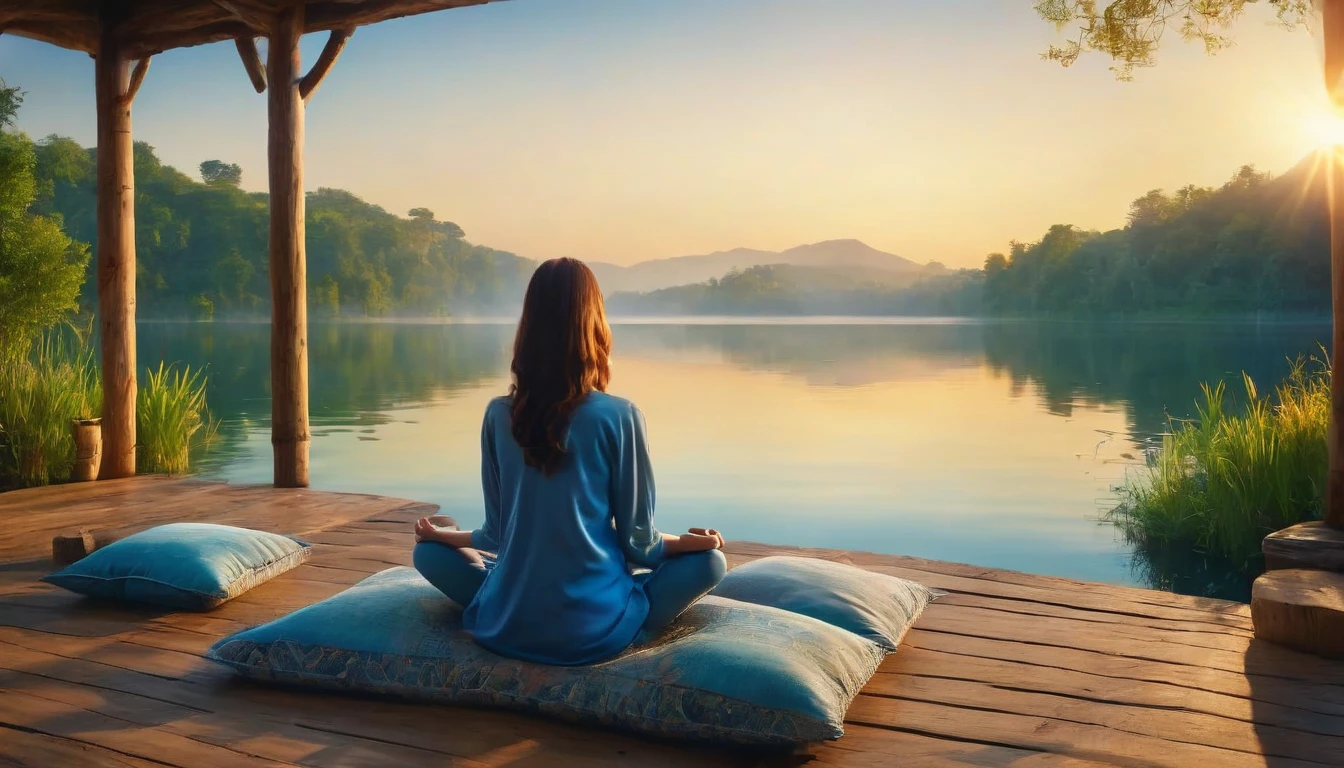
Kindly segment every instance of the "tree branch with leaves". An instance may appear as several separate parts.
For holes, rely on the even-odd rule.
[[[1315,0],[1115,0],[1107,4],[1096,0],[1037,0],[1034,5],[1036,12],[1060,31],[1072,30],[1066,43],[1051,46],[1042,57],[1069,67],[1086,53],[1097,52],[1108,55],[1115,63],[1111,68],[1121,80],[1132,80],[1134,68],[1151,67],[1164,34],[1174,32],[1186,41],[1202,43],[1207,53],[1215,53],[1233,44],[1227,32],[1246,12],[1249,6],[1262,2],[1274,8],[1280,22],[1287,28],[1304,27],[1315,15]]]

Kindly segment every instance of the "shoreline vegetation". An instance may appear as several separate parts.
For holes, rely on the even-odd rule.
[[[1117,489],[1121,503],[1107,516],[1146,559],[1153,581],[1171,588],[1170,563],[1185,561],[1180,570],[1188,570],[1189,554],[1207,559],[1205,574],[1232,571],[1248,583],[1264,569],[1260,543],[1267,534],[1295,524],[1321,519],[1327,467],[1327,438],[1331,406],[1331,371],[1327,357],[1294,360],[1289,375],[1268,394],[1262,394],[1248,374],[1242,376],[1243,405],[1231,412],[1226,382],[1201,385],[1202,396],[1195,404],[1197,417],[1189,420],[1172,419],[1159,447],[1148,452],[1145,467]]]
[[[0,368],[0,490],[68,482],[77,456],[71,432],[73,421],[95,418],[101,414],[100,373],[93,351],[80,335],[51,331],[34,344],[27,354],[6,361]],[[144,474],[184,474],[190,471],[192,460],[210,447],[220,426],[206,404],[206,376],[198,369],[160,362],[156,368],[144,369],[137,397],[137,472]]]

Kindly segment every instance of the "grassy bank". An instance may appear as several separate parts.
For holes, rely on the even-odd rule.
[[[1296,361],[1289,377],[1269,395],[1262,395],[1248,376],[1243,378],[1246,405],[1233,414],[1226,409],[1226,384],[1203,385],[1195,421],[1174,421],[1159,450],[1150,455],[1146,469],[1133,475],[1121,490],[1122,502],[1111,516],[1131,541],[1149,553],[1191,550],[1227,561],[1248,577],[1262,569],[1260,546],[1265,534],[1299,522],[1320,519],[1327,466],[1327,436],[1330,406],[1330,374],[1328,364],[1314,359]]]
[[[28,355],[0,365],[0,490],[68,481],[75,461],[75,447],[71,432],[73,420],[98,416],[101,411],[100,373],[91,351],[79,340],[53,333],[34,346]],[[206,378],[199,370],[162,364],[141,378],[137,401],[137,470],[142,473],[180,474],[189,471],[192,455],[212,442],[217,426],[208,409],[205,396]]]

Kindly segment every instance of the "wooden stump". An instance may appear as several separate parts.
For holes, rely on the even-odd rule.
[[[1253,586],[1251,609],[1255,638],[1327,658],[1344,659],[1344,574],[1315,570],[1288,569],[1268,572],[1257,579]]]
[[[105,532],[94,532],[82,527],[78,532],[71,534],[62,534],[53,537],[52,546],[52,557],[56,565],[62,567],[78,561],[99,548],[104,547],[115,541],[115,537]]]
[[[1267,570],[1292,569],[1308,569],[1344,572],[1344,531],[1328,527],[1319,522],[1310,522],[1293,526],[1271,534],[1264,539],[1262,547]]]
[[[76,448],[76,458],[70,479],[75,482],[94,481],[98,476],[101,460],[101,448],[102,444],[100,419],[76,419],[72,426],[72,435]]]

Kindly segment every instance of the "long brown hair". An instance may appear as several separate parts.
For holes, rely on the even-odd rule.
[[[606,319],[603,299],[596,277],[584,263],[570,257],[546,261],[536,269],[528,286],[516,335],[511,370],[514,381],[510,389],[512,433],[523,452],[525,463],[549,475],[557,471],[565,455],[565,439],[572,414],[591,391],[605,391],[610,375],[611,331]]]

